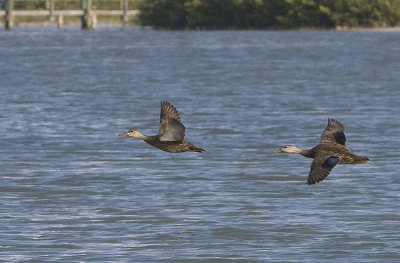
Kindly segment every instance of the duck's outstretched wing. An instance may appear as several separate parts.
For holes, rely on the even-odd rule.
[[[164,133],[171,118],[172,119],[176,119],[180,124],[180,115],[176,108],[173,105],[166,101],[162,101],[161,104],[160,120],[159,135],[160,135]]]
[[[163,131],[159,136],[159,140],[162,141],[167,141],[171,142],[175,141],[180,142],[184,140],[185,134],[185,128],[183,124],[178,120],[173,118],[169,118],[168,120],[165,120],[164,125]]]
[[[328,124],[326,128],[321,137],[321,143],[324,142],[334,142],[340,144],[345,145],[346,139],[346,137],[344,133],[344,126],[339,122],[333,119],[328,118]]]
[[[339,162],[339,158],[334,156],[324,155],[326,154],[320,155],[322,154],[318,155],[317,155],[312,163],[310,172],[308,178],[307,183],[310,184],[314,184],[323,180],[328,176],[331,171]]]

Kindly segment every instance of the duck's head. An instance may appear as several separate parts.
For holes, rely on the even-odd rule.
[[[293,145],[287,145],[283,147],[274,151],[274,153],[300,153],[301,151],[302,150],[297,147]]]
[[[130,137],[141,138],[143,137],[143,133],[142,135],[139,131],[135,130],[131,130],[129,131],[119,135],[120,136],[125,136]]]

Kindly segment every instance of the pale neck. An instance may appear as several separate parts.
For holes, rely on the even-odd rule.
[[[136,132],[136,133],[134,137],[137,138],[144,140],[147,140],[149,136],[144,135],[141,133],[137,131]]]

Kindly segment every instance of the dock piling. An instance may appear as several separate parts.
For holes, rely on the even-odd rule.
[[[13,28],[14,24],[13,7],[14,9],[14,0],[6,0],[5,5],[6,12],[5,13],[5,26],[6,30],[10,30]]]
[[[55,18],[54,20],[54,10],[55,6],[54,4],[54,0],[50,0],[49,7],[49,18],[50,22],[54,22]]]
[[[82,23],[82,29],[93,29],[95,26],[94,21],[95,23],[96,18],[94,18],[92,11],[92,0],[83,0],[83,5],[84,13],[81,19]]]
[[[123,19],[123,24],[125,27],[128,23],[128,0],[122,0],[124,1],[123,4],[123,14],[122,21]]]
[[[61,28],[63,25],[64,20],[63,19],[63,14],[59,14],[58,16],[57,25],[58,28]]]

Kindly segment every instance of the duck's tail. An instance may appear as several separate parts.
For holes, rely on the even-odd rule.
[[[205,151],[205,150],[199,147],[195,146],[194,147],[190,147],[190,151],[195,152],[200,152],[200,153],[204,151]]]
[[[187,142],[187,146],[188,146],[187,148],[189,152],[200,152],[200,153],[204,151],[205,151],[205,150],[191,143]]]
[[[370,162],[370,159],[367,157],[361,156],[357,156],[353,162],[353,164],[365,164]]]

